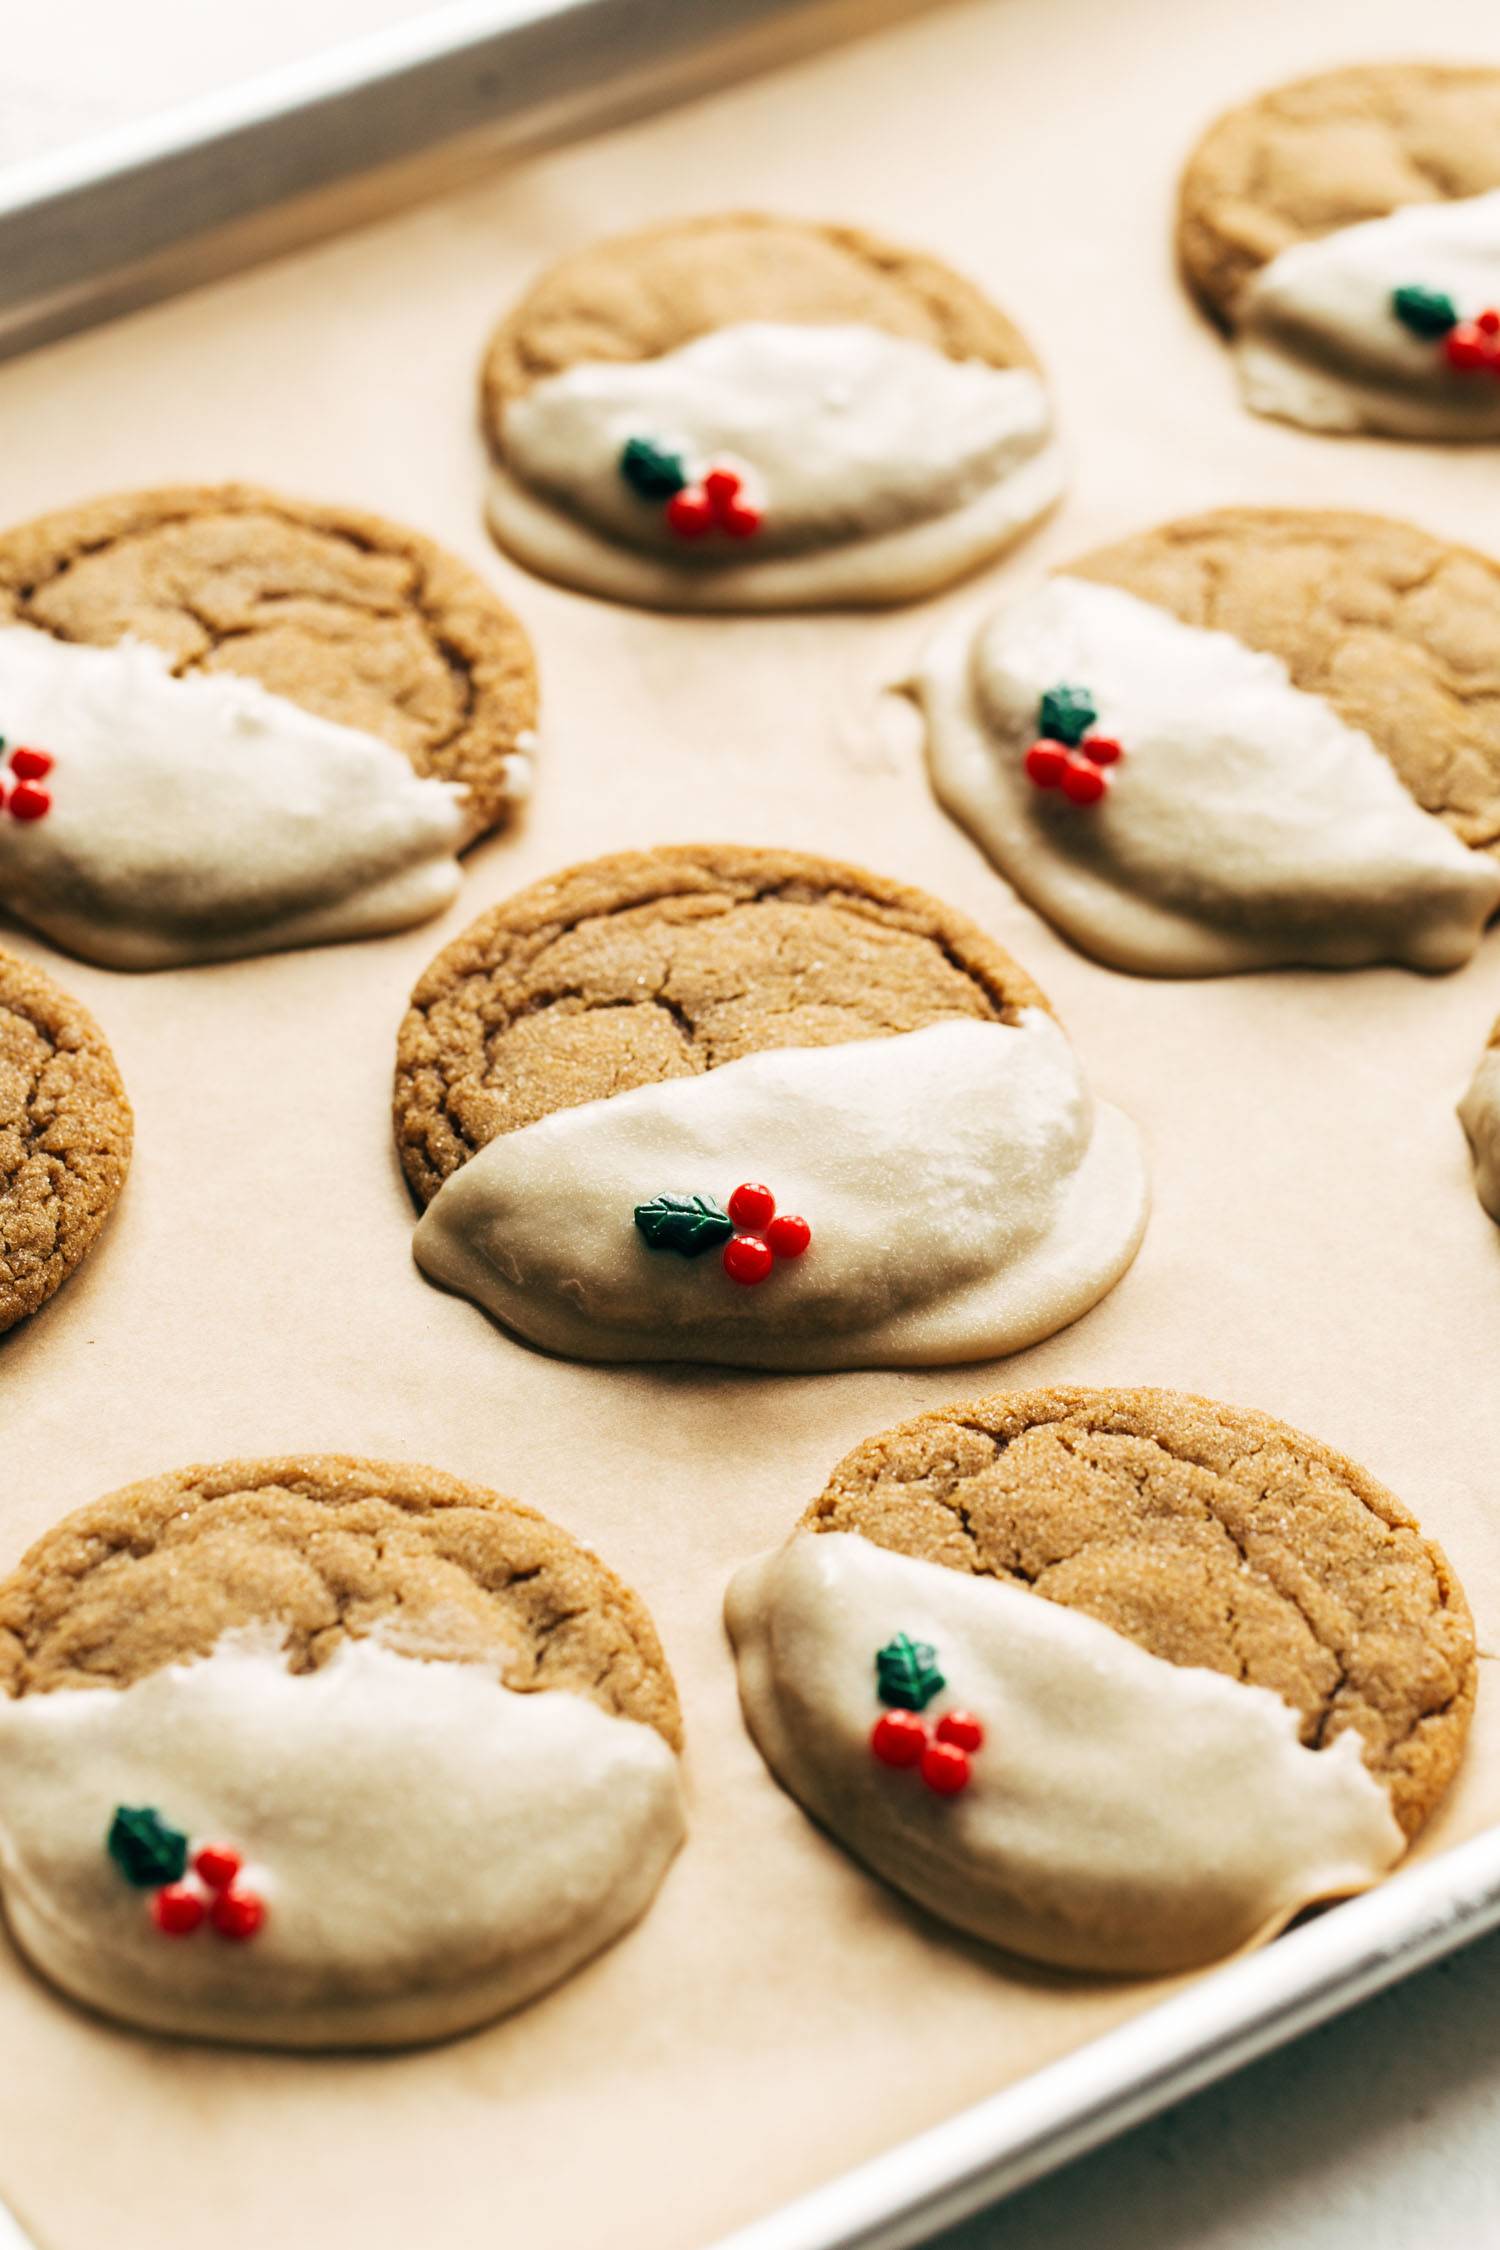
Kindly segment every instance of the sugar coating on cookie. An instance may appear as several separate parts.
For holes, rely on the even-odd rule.
[[[483,374],[483,416],[496,462],[488,513],[496,539],[532,569],[586,591],[655,606],[721,609],[792,608],[911,600],[963,574],[1013,542],[1056,502],[1063,476],[1047,394],[1029,348],[1005,316],[947,266],[859,231],[737,213],[658,227],[573,254],[543,276],[493,336]]]
[[[1474,1700],[1475,1653],[1468,1609],[1443,1557],[1392,1495],[1339,1454],[1267,1417],[1170,1392],[1057,1390],[994,1397],[919,1418],[866,1442],[845,1459],[786,1545],[737,1572],[726,1603],[747,1724],[778,1781],[859,1859],[946,1922],[1006,1949],[1065,1968],[1146,1975],[1193,1967],[1273,1934],[1306,1905],[1367,1888],[1395,1864],[1442,1794],[1460,1757]]]
[[[108,1217],[125,1181],[132,1149],[133,1117],[117,1065],[101,1031],[87,1011],[34,966],[0,948],[0,1334],[45,1304],[85,1257]]]
[[[1243,395],[1252,409],[1322,430],[1433,439],[1500,438],[1500,70],[1394,64],[1334,71],[1275,90],[1226,115],[1206,133],[1187,166],[1179,202],[1178,246],[1190,285],[1231,332]]]
[[[781,1368],[922,1364],[990,1356],[1035,1342],[1091,1308],[1127,1270],[1146,1224],[1147,1192],[1138,1136],[1127,1118],[1094,1099],[1067,1037],[1024,973],[963,917],[908,888],[820,858],[731,847],[686,847],[612,857],[572,870],[493,911],[444,953],[418,986],[398,1044],[397,1142],[425,1210],[413,1246],[422,1268],[536,1344],[588,1360],[684,1359]]]
[[[1473,1161],[1475,1190],[1485,1211],[1500,1224],[1500,1022],[1496,1023],[1457,1111],[1468,1140]]]
[[[0,902],[66,949],[115,968],[156,968],[375,934],[423,921],[450,904],[461,882],[458,855],[525,794],[535,716],[535,678],[524,634],[477,577],[422,537],[353,511],[315,508],[243,487],[166,490],[85,504],[0,537]]]
[[[645,1911],[684,1833],[676,1692],[644,1607],[595,1557],[533,1511],[436,1472],[333,1456],[190,1469],[128,1488],[68,1517],[33,1547],[0,1593],[0,1888],[10,1929],[29,1959],[63,1991],[121,2020],[191,2037],[290,2046],[403,2044],[458,2033],[533,1998],[620,1935]]]
[[[1091,556],[985,619],[952,624],[929,649],[918,679],[935,792],[1021,892],[1083,950],[1139,974],[1202,975],[1296,963],[1345,967],[1387,961],[1432,971],[1465,962],[1500,902],[1500,867],[1487,851],[1500,798],[1500,729],[1482,685],[1500,648],[1500,572],[1492,562],[1401,525],[1352,515],[1242,510],[1189,519]]]

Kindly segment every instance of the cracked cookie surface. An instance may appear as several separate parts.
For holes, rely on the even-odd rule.
[[[72,1513],[33,1545],[0,1590],[0,1692],[11,1697],[101,1685],[128,1686],[166,1666],[207,1655],[225,1632],[270,1621],[285,1629],[289,1670],[306,1673],[324,1665],[344,1639],[376,1635],[396,1653],[425,1660],[493,1663],[505,1685],[520,1691],[562,1689],[588,1698],[607,1712],[652,1726],[674,1750],[682,1743],[676,1691],[651,1620],[640,1600],[593,1553],[537,1512],[494,1492],[428,1468],[336,1456],[305,1456],[193,1466],[131,1485]]]
[[[813,855],[731,846],[688,846],[613,855],[569,869],[518,894],[483,916],[438,956],[418,983],[399,1036],[394,1108],[398,1146],[412,1190],[425,1204],[480,1146],[553,1112],[661,1080],[695,1075],[758,1050],[828,1046],[908,1032],[951,1018],[1014,1021],[1020,1009],[1048,1005],[1020,967],[970,920],[913,888]]]
[[[859,323],[932,348],[955,360],[978,359],[998,368],[1036,368],[1036,360],[1020,331],[976,287],[936,258],[892,244],[861,229],[809,223],[758,213],[735,213],[671,222],[584,247],[551,267],[498,327],[491,340],[482,372],[482,410],[486,434],[497,452],[503,451],[500,421],[506,406],[537,383],[584,361],[630,361],[661,356],[716,328],[745,321]]]
[[[1249,647],[1281,658],[1298,688],[1322,696],[1345,721],[1369,735],[1418,804],[1475,849],[1500,850],[1500,563],[1477,551],[1455,546],[1399,521],[1354,512],[1227,509],[1175,521],[1092,553],[1067,566],[1068,575],[1110,583],[1160,606],[1191,626],[1227,631]]]
[[[132,1147],[132,1112],[112,1053],[92,1016],[41,971],[0,948],[0,1333],[34,1312],[56,1291],[88,1252],[124,1184]]]
[[[165,649],[178,673],[233,671],[324,717],[377,736],[402,751],[418,774],[467,786],[480,833],[502,824],[512,799],[518,739],[535,727],[538,690],[530,645],[520,625],[477,574],[425,537],[366,512],[289,500],[249,486],[165,488],[104,498],[54,513],[0,535],[0,624],[25,624],[71,642],[110,645],[130,636]]]
[[[1185,169],[1178,207],[1178,249],[1185,276],[1213,317],[1230,326],[1247,283],[1280,251],[1407,205],[1474,196],[1500,188],[1500,70],[1389,63],[1334,71],[1271,90],[1221,117],[1200,140]]]
[[[1169,1391],[1056,1388],[986,1397],[918,1417],[866,1441],[845,1457],[800,1522],[805,1531],[857,1533],[878,1546],[965,1572],[987,1574],[1086,1613],[1168,1662],[1211,1669],[1274,1691],[1301,1714],[1301,1740],[1315,1747],[1357,1728],[1366,1765],[1388,1788],[1396,1818],[1409,1839],[1423,1824],[1457,1768],[1475,1697],[1475,1648],[1468,1604],[1444,1556],[1400,1502],[1350,1459],[1262,1413]]]

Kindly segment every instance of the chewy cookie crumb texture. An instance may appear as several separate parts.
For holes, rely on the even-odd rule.
[[[11,817],[23,824],[41,820],[52,808],[52,794],[40,785],[51,774],[55,761],[51,753],[29,745],[17,745],[9,751],[8,770],[0,771],[0,812],[8,811]],[[0,734],[0,757],[4,756],[7,746],[5,737]]]
[[[267,1918],[264,1900],[241,1882],[243,1857],[224,1844],[209,1842],[192,1851],[187,1834],[170,1826],[153,1807],[117,1806],[106,1839],[106,1850],[125,1880],[135,1888],[150,1891],[149,1909],[154,1926],[167,1937],[188,1937],[206,1923],[222,1940],[242,1943],[254,1937]]]
[[[876,1653],[875,1664],[878,1697],[888,1707],[873,1724],[870,1740],[872,1755],[883,1764],[896,1769],[917,1768],[925,1785],[938,1796],[954,1796],[966,1788],[971,1778],[971,1756],[983,1746],[984,1730],[978,1719],[965,1710],[951,1710],[940,1715],[931,1729],[921,1714],[947,1684],[932,1644],[917,1642],[902,1631]]]
[[[770,1277],[777,1259],[794,1260],[806,1253],[812,1239],[809,1223],[798,1215],[778,1214],[771,1190],[758,1183],[743,1183],[731,1194],[727,1210],[711,1196],[664,1193],[634,1208],[634,1223],[651,1248],[671,1250],[691,1260],[721,1245],[723,1270],[730,1279],[743,1286],[756,1286]]]

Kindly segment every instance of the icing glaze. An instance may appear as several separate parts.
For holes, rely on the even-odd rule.
[[[1472,1152],[1476,1192],[1485,1210],[1500,1224],[1500,1048],[1491,1047],[1483,1054],[1458,1110]]]
[[[100,648],[64,642],[28,627],[0,628],[0,725],[11,742],[34,743],[52,752],[51,811],[35,824],[0,819],[0,903],[72,953],[114,968],[158,968],[382,933],[425,920],[450,904],[462,880],[455,855],[471,836],[464,790],[417,775],[399,750],[373,736],[333,723],[232,673],[173,675],[163,652],[136,642]]]
[[[1358,1734],[1347,1731],[1316,1753],[1298,1742],[1298,1715],[1272,1691],[1158,1658],[1094,1619],[1015,1586],[889,1552],[853,1534],[805,1534],[736,1573],[726,1600],[746,1720],[763,1756],[782,1785],[871,1868],[945,1920],[984,1940],[1061,1967],[1150,1974],[1195,1966],[1273,1933],[1304,1905],[1368,1887],[1400,1858],[1405,1845],[1385,1791],[1363,1764]],[[872,1758],[876,1651],[900,1630],[935,1646],[947,1689],[924,1716],[960,1706],[981,1721],[985,1740],[962,1794],[946,1799]]]
[[[480,1664],[417,1661],[369,1639],[342,1643],[320,1671],[291,1675],[273,1635],[227,1635],[208,1659],[161,1669],[127,1688],[53,1692],[0,1702],[0,1881],[12,1934],[34,1964],[67,1992],[104,2012],[157,2030],[223,2040],[300,2046],[404,2043],[454,2034],[531,1999],[614,1939],[643,1913],[685,1832],[676,1757],[656,1733],[566,1691],[511,1692]],[[172,1942],[152,1924],[149,1895],[125,1882],[104,1848],[114,1806],[153,1805],[180,1831],[230,1844],[245,1857],[243,1882],[268,1909],[252,1945],[228,1945],[206,1930]]]
[[[716,329],[661,357],[635,362],[586,361],[540,383],[504,410],[505,461],[492,482],[489,519],[500,542],[541,573],[613,598],[704,608],[768,608],[907,599],[948,581],[1008,544],[1053,505],[1062,490],[1062,467],[1044,387],[1031,371],[954,361],[927,346],[862,326],[744,323]],[[751,544],[711,536],[687,546],[669,529],[662,506],[644,502],[619,473],[625,443],[641,435],[672,448],[692,467],[723,459],[750,477],[764,519]]]
[[[786,1368],[944,1363],[1011,1352],[1053,1333],[1096,1303],[1128,1268],[1144,1229],[1148,1197],[1136,1130],[1117,1110],[1093,1102],[1067,1038],[1049,1015],[1028,1009],[1017,1027],[957,1020],[887,1039],[750,1055],[695,1077],[673,1079],[559,1112],[490,1142],[445,1182],[416,1229],[415,1256],[429,1276],[467,1295],[532,1342],[578,1358],[699,1361]],[[664,1191],[726,1194],[745,1179],[773,1182],[778,1206],[811,1224],[812,1247],[748,1290],[729,1281],[716,1254],[688,1260],[648,1246],[633,1222],[633,1207]]]
[[[975,627],[971,619],[949,629],[929,652],[916,688],[927,716],[929,765],[936,792],[1023,896],[1085,951],[1118,968],[1149,974],[1202,975],[1290,964],[1350,966],[1389,961],[1431,971],[1467,960],[1500,900],[1500,865],[1464,845],[1415,803],[1369,738],[1344,722],[1322,698],[1296,689],[1279,658],[1250,650],[1229,634],[1195,628],[1122,590],[1060,575]],[[1099,710],[1099,731],[1125,747],[1104,799],[1084,808],[1035,786],[1024,769],[1043,691],[1062,680],[1085,683]]]
[[[1500,382],[1492,372],[1456,372],[1432,339],[1413,334],[1392,314],[1393,291],[1414,284],[1448,293],[1465,319],[1500,303],[1500,190],[1477,197],[1406,205],[1386,216],[1341,229],[1278,253],[1254,278],[1239,309],[1234,348],[1243,396],[1252,409],[1321,430],[1369,432],[1416,438],[1500,439]]]

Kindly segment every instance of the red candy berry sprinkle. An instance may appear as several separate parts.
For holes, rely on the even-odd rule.
[[[927,1729],[919,1714],[909,1710],[896,1709],[884,1712],[874,1725],[870,1739],[873,1755],[883,1763],[898,1768],[912,1767],[921,1760],[930,1744]]]
[[[1461,322],[1444,337],[1443,348],[1449,364],[1457,370],[1467,372],[1482,370],[1491,362],[1491,348],[1488,337],[1477,322]]]
[[[921,1777],[928,1788],[941,1795],[948,1796],[955,1795],[967,1787],[971,1778],[970,1761],[964,1750],[949,1742],[933,1741],[922,1753],[920,1764]]]
[[[247,1940],[256,1935],[265,1920],[266,1910],[262,1900],[250,1893],[229,1889],[217,1894],[209,1911],[211,1922],[217,1934],[224,1939],[237,1942]]]
[[[702,536],[712,528],[714,517],[713,508],[701,488],[686,485],[667,501],[665,511],[668,526],[680,537],[690,539]]]
[[[1043,738],[1033,744],[1026,754],[1025,767],[1027,774],[1038,787],[1049,789],[1059,785],[1070,762],[1070,753],[1064,744]]]
[[[983,1746],[984,1731],[980,1722],[972,1713],[959,1710],[945,1713],[938,1721],[935,1731],[938,1742],[952,1745],[967,1753],[973,1753]]]
[[[736,1188],[728,1202],[729,1215],[739,1229],[750,1231],[763,1231],[771,1221],[775,1211],[775,1200],[770,1190],[759,1183],[745,1183]]]
[[[1061,781],[1062,793],[1073,803],[1082,805],[1097,802],[1103,797],[1109,785],[1106,775],[1096,767],[1080,758],[1072,758],[1069,762]]]
[[[1123,745],[1114,737],[1086,734],[1072,747],[1062,741],[1043,736],[1030,746],[1024,760],[1025,771],[1034,784],[1045,791],[1058,787],[1069,801],[1081,805],[1096,803],[1104,796],[1110,784],[1106,769],[1118,763],[1124,756]]]
[[[774,1263],[774,1255],[768,1244],[758,1236],[741,1233],[733,1236],[725,1246],[722,1255],[723,1270],[730,1279],[744,1286],[756,1286],[770,1277]]]
[[[669,527],[681,537],[696,538],[715,528],[734,538],[749,538],[760,530],[763,519],[762,512],[744,497],[744,481],[739,472],[724,466],[709,467],[699,484],[685,485],[666,502],[665,516]]]
[[[51,753],[28,746],[17,746],[10,754],[8,777],[0,774],[0,810],[8,810],[12,817],[24,823],[39,821],[52,809],[52,796],[38,785],[52,769],[55,762]],[[13,784],[7,797],[6,788],[7,777]],[[0,737],[0,752],[5,747]]]
[[[811,1228],[802,1217],[788,1214],[773,1217],[765,1229],[765,1239],[775,1256],[784,1259],[794,1259],[803,1255],[811,1243]]]
[[[55,762],[53,756],[47,752],[30,746],[17,746],[12,752],[10,762],[11,770],[18,780],[37,781],[45,778],[51,771]]]
[[[153,1892],[150,1904],[151,1915],[156,1927],[167,1936],[185,1936],[192,1934],[204,1920],[207,1910],[205,1902],[198,1890],[188,1884],[179,1882],[165,1885]]]
[[[227,1847],[210,1844],[200,1848],[193,1857],[192,1864],[194,1871],[209,1888],[216,1892],[230,1890],[241,1871],[243,1863],[240,1855]]]

